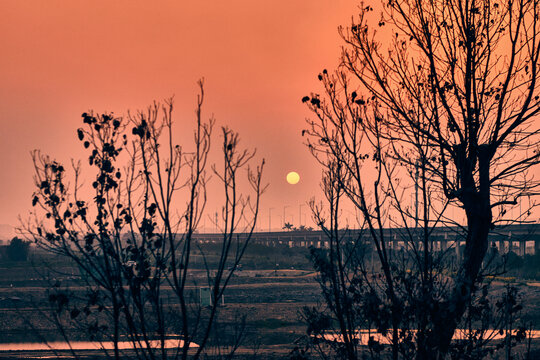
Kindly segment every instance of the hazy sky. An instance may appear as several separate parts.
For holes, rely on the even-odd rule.
[[[154,1],[0,0],[0,143],[0,223],[16,225],[18,215],[26,215],[30,207],[33,184],[30,151],[37,148],[63,162],[84,155],[76,138],[76,130],[81,124],[80,114],[90,109],[100,112],[113,111],[118,115],[145,107],[153,101],[175,96],[176,122],[192,122],[197,90],[196,81],[203,76],[206,81],[206,116],[215,115],[219,125],[228,125],[240,132],[243,145],[258,148],[258,154],[267,160],[265,179],[271,185],[262,202],[261,225],[268,226],[268,208],[273,207],[273,228],[281,219],[284,206],[296,225],[300,206],[319,191],[320,171],[302,143],[301,132],[310,114],[300,101],[302,96],[319,89],[316,76],[323,68],[336,66],[341,44],[336,27],[349,23],[359,2],[352,0],[289,0],[255,1],[251,0],[207,1],[158,0]],[[293,169],[301,175],[301,182],[295,186],[286,184],[285,175]],[[304,217],[308,214],[307,206],[303,206]]]

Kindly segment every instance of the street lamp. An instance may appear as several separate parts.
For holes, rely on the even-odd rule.
[[[283,208],[283,225],[285,225],[286,221],[286,208],[290,207],[289,205],[285,205]]]

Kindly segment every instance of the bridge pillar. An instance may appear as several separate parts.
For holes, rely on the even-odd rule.
[[[443,253],[444,252],[448,249],[448,234],[445,230],[444,235],[444,240],[441,240],[440,243],[440,249]]]
[[[540,251],[540,240],[535,240],[534,243],[534,247],[533,254],[537,255]]]
[[[519,255],[521,256],[525,256],[526,252],[526,241],[520,241],[519,244]]]
[[[446,239],[440,242],[441,246],[439,247],[441,247],[441,251],[443,251],[443,252],[447,250],[448,246],[448,243]]]

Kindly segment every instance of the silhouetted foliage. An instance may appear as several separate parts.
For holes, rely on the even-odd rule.
[[[540,253],[538,252],[533,255],[527,254],[522,257],[519,256],[513,252],[508,252],[510,253],[504,255],[507,257],[506,264],[509,276],[515,276],[524,279],[529,279],[540,280]]]
[[[282,229],[286,229],[288,231],[292,231],[293,229],[293,224],[286,222],[282,228]]]
[[[488,235],[495,227],[523,221],[530,215],[540,183],[531,170],[540,163],[540,129],[538,119],[540,112],[540,4],[535,1],[492,2],[487,0],[469,1],[458,0],[422,2],[405,0],[392,0],[381,5],[382,16],[374,16],[372,6],[362,6],[349,27],[339,29],[345,43],[339,68],[334,72],[323,71],[317,76],[323,87],[323,95],[314,93],[301,99],[317,117],[303,133],[310,149],[324,169],[323,186],[329,211],[312,202],[315,220],[327,234],[331,244],[328,254],[315,259],[328,309],[337,322],[336,330],[341,338],[335,352],[344,358],[358,358],[357,330],[373,328],[390,339],[392,358],[444,359],[452,350],[452,337],[477,299],[486,277],[499,271],[488,255]],[[364,235],[353,241],[354,247],[368,241],[372,245],[378,259],[377,269],[369,269],[362,257],[339,231],[339,208],[351,204],[362,216]],[[437,241],[431,235],[435,227],[445,227],[452,238],[448,242],[460,251],[456,258],[449,257],[450,249],[437,249]],[[383,349],[375,337],[367,344],[371,354],[376,357]],[[528,205],[513,218],[507,216],[523,199]],[[389,247],[399,242],[404,250],[397,252]],[[452,215],[452,210],[464,215],[464,221]],[[417,195],[411,205],[410,193]],[[380,32],[388,41],[379,41]]]
[[[36,189],[32,202],[36,210],[36,218],[25,227],[38,246],[52,253],[69,258],[76,263],[85,286],[85,292],[73,291],[56,283],[49,290],[49,300],[53,313],[50,317],[69,341],[66,327],[74,327],[96,340],[114,342],[113,357],[119,359],[124,356],[119,341],[128,341],[137,358],[200,358],[206,354],[206,348],[219,315],[220,299],[239,264],[256,224],[260,196],[263,191],[261,180],[264,161],[255,168],[249,167],[255,152],[240,149],[238,134],[227,128],[222,128],[222,167],[212,166],[215,177],[222,182],[223,196],[221,239],[218,260],[205,268],[207,277],[203,285],[210,290],[212,301],[210,306],[204,307],[199,303],[198,286],[192,275],[192,257],[197,245],[192,238],[204,213],[206,203],[207,165],[214,120],[202,121],[203,85],[200,81],[200,94],[197,101],[193,148],[189,150],[173,142],[172,100],[162,104],[155,103],[146,110],[124,118],[108,114],[82,113],[84,127],[77,130],[77,136],[89,153],[87,163],[95,172],[95,179],[81,182],[81,162],[72,162],[75,174],[74,186],[69,188],[65,166],[37,152],[33,153]],[[238,189],[239,170],[246,168],[248,189]],[[234,233],[240,229],[248,234],[247,240],[240,240]],[[242,340],[241,334],[236,335],[235,342]],[[175,340],[168,339],[172,335],[181,336]],[[166,345],[172,341],[177,341],[174,346]]]
[[[27,261],[29,252],[29,247],[30,243],[23,240],[15,236],[10,242],[6,249],[6,254],[9,259],[13,261]]]

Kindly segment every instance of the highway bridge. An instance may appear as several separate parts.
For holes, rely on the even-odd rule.
[[[534,254],[540,250],[540,224],[521,224],[495,228],[489,235],[490,246],[494,246],[502,253],[512,251],[521,256],[528,254]],[[256,232],[252,234],[251,242],[268,246],[310,247],[329,248],[328,238],[323,231],[293,231],[267,232]],[[434,251],[443,251],[454,248],[458,256],[465,243],[463,231],[455,227],[439,227],[433,229],[430,235]],[[400,228],[388,229],[383,230],[386,239],[388,248],[398,250],[407,246],[409,237],[405,235],[407,229]],[[371,245],[369,232],[365,230],[340,230],[340,235],[347,241],[361,241]],[[219,243],[223,238],[223,234],[203,233],[197,233],[193,235],[195,241],[203,243]],[[411,228],[410,233],[417,234],[416,238],[420,239],[423,233],[422,229]],[[236,235],[241,239],[246,239],[248,235],[243,232]],[[422,248],[422,244],[419,240],[416,244],[418,248]]]

